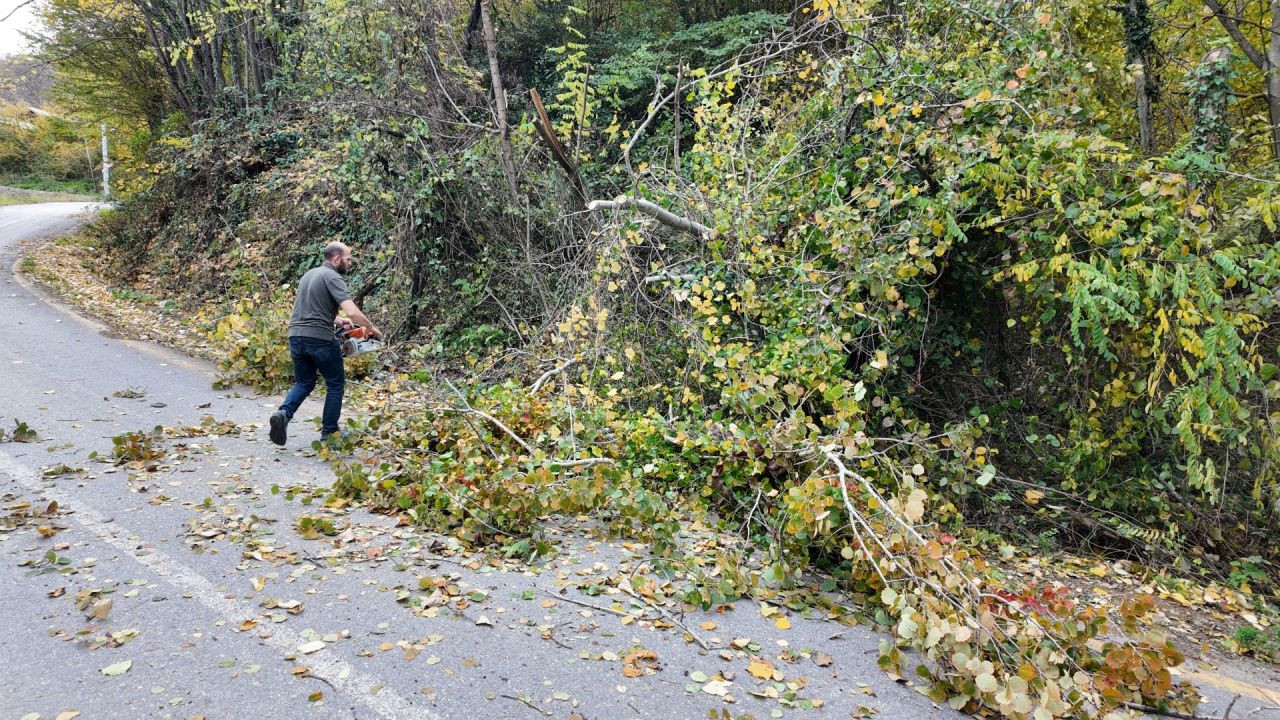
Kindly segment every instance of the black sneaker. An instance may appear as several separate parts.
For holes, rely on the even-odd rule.
[[[287,437],[286,429],[289,419],[283,410],[278,410],[270,416],[269,423],[270,427],[269,436],[271,441],[280,446],[285,445]]]

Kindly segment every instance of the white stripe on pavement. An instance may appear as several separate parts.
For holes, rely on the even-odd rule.
[[[0,471],[31,491],[57,503],[60,507],[72,510],[76,521],[104,542],[154,572],[164,580],[234,625],[256,614],[256,610],[247,604],[219,593],[211,582],[194,570],[155,548],[143,556],[135,555],[139,545],[126,539],[134,533],[89,506],[70,498],[66,493],[41,483],[38,473],[0,450]],[[310,674],[323,679],[344,694],[389,720],[442,720],[429,709],[415,707],[375,678],[359,672],[326,649],[306,656]],[[263,642],[286,654],[293,653],[304,640],[289,628],[277,626]],[[383,686],[375,695],[373,689],[377,686]]]

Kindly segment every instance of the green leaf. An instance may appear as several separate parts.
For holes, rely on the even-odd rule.
[[[107,666],[101,669],[100,668],[100,673],[106,676],[117,676],[125,673],[132,667],[132,660],[125,660]]]
[[[987,464],[983,469],[982,473],[979,475],[975,481],[978,486],[987,486],[995,476],[996,472],[996,468],[992,464]]]

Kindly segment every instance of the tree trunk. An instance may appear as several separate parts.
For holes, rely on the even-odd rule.
[[[681,170],[681,148],[680,144],[681,134],[681,89],[683,65],[682,60],[678,70],[675,84],[673,142],[673,162],[674,172],[678,175]]]
[[[1272,149],[1274,158],[1280,161],[1280,0],[1270,0],[1271,19],[1270,40],[1267,53],[1268,66],[1267,71],[1267,96],[1271,129]]]
[[[497,42],[490,10],[491,0],[480,0],[480,11],[483,35],[490,69],[492,87],[495,100],[496,117],[499,135],[504,173],[513,199],[517,197],[516,176],[510,143],[507,116],[507,105],[505,93],[500,74],[497,53]]]
[[[1153,91],[1153,84],[1149,76],[1148,48],[1142,47],[1133,60],[1138,70],[1135,78],[1139,132],[1139,143],[1144,152],[1149,154],[1154,151]],[[1146,0],[1129,0],[1130,11],[1141,23],[1149,24]],[[1148,38],[1147,45],[1151,44]]]
[[[1195,74],[1191,93],[1193,118],[1192,141],[1195,148],[1208,153],[1220,153],[1226,150],[1229,137],[1229,129],[1227,125],[1227,103],[1229,96],[1229,89],[1227,85],[1228,65],[1231,53],[1226,46],[1212,50],[1204,56]]]
[[[1154,124],[1151,94],[1148,90],[1145,63],[1138,63],[1138,72],[1135,79],[1137,99],[1137,115],[1139,126],[1139,144],[1145,154],[1151,154],[1154,150]]]
[[[1126,47],[1126,61],[1134,73],[1135,95],[1140,146],[1145,154],[1153,154],[1155,146],[1153,106],[1158,87],[1152,76],[1151,58],[1154,45],[1152,38],[1153,27],[1149,15],[1149,6],[1147,0],[1127,0],[1126,5],[1115,7],[1122,16]]]

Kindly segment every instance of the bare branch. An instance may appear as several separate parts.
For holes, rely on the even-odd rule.
[[[464,394],[460,391],[450,382],[447,379],[446,382],[454,391],[465,406],[465,411],[478,415],[488,421],[501,430],[515,441],[531,456],[535,454],[533,447],[528,444],[525,440],[501,422],[491,415],[475,408],[468,402]]]
[[[594,200],[588,203],[586,207],[589,211],[634,208],[656,219],[663,224],[683,232],[704,238],[712,238],[716,234],[713,229],[692,220],[678,216],[652,202],[639,198],[621,196],[612,201],[602,200]]]
[[[547,371],[538,378],[530,389],[530,395],[536,395],[543,385],[555,374],[562,372],[575,362],[576,358],[571,358],[558,366]]]
[[[2,18],[0,18],[0,22],[5,22],[22,8],[33,3],[36,0],[26,0],[16,6]]]
[[[1227,14],[1226,10],[1218,0],[1204,0],[1206,6],[1212,11],[1228,34],[1235,40],[1242,51],[1257,68],[1267,70],[1267,60],[1243,34],[1235,17]]]

